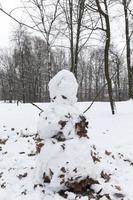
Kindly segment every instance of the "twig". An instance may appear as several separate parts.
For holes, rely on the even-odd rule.
[[[33,27],[29,25],[22,22],[21,22],[14,17],[9,13],[4,10],[0,7],[0,11],[7,15],[9,17],[16,22],[21,25],[23,25],[35,31],[44,32],[40,30],[39,30],[35,28],[34,29],[34,25]]]
[[[30,103],[41,111],[39,114],[39,117],[43,111],[44,113],[44,110],[32,102]]]
[[[102,87],[98,93],[96,95],[89,106],[83,113],[86,113],[92,106],[96,100],[97,98],[101,93],[106,86],[107,85],[107,81]],[[116,74],[116,72],[115,72],[110,79],[111,81],[113,79]]]
[[[29,103],[31,104],[37,108],[42,112],[39,113],[39,117],[43,111],[44,113],[44,110],[32,102]],[[23,103],[19,100],[17,100],[17,107],[19,104],[19,102]]]
[[[107,83],[105,83],[101,89],[96,96],[95,96],[90,105],[83,113],[86,113],[92,106],[97,98],[101,93],[104,88],[106,87]],[[126,45],[125,45],[122,50],[120,57],[121,58],[123,54],[126,47]],[[133,33],[133,31],[132,31],[129,37],[130,39]],[[114,75],[112,75],[111,79],[115,76],[116,72]]]
[[[107,84],[106,82],[103,86],[94,98],[89,106],[83,113],[86,113],[92,106],[97,98],[101,93],[106,86]]]

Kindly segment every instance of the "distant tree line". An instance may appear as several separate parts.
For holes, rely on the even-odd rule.
[[[47,64],[48,59],[47,56],[47,48],[45,42],[41,38],[37,37],[30,37],[27,32],[20,28],[16,33],[14,40],[15,46],[10,50],[5,51],[1,51],[0,56],[0,89],[1,87],[0,94],[1,100],[12,102],[14,100],[18,100],[24,103],[29,102],[35,102],[48,101],[49,99],[48,89],[49,75]],[[56,59],[53,51],[51,54],[51,68],[52,76],[57,73],[60,68],[59,64],[65,62],[60,60],[61,58]]]
[[[47,54],[47,48],[44,40],[39,37],[35,36],[31,36],[26,30],[20,29],[15,32],[13,49],[4,51],[5,50],[1,50],[0,55],[0,99],[6,101],[13,102],[14,100],[18,100],[24,102],[36,102],[49,101],[48,85],[49,79],[49,72],[47,66],[48,59]],[[104,48],[87,50],[80,52],[78,65],[80,66],[77,71],[78,82],[79,84],[78,97],[80,101],[88,101],[93,100],[99,91],[103,88],[101,92],[97,98],[97,100],[102,101],[109,101],[107,86],[103,87],[106,83],[106,78],[104,72]],[[110,73],[115,75],[112,79],[113,87],[113,96],[115,100],[119,101],[123,100],[128,99],[128,86],[127,73],[125,72],[123,58],[119,56],[118,51],[117,53],[112,45],[109,59],[110,69]],[[61,48],[56,48],[55,50],[51,51],[50,56],[51,64],[51,77],[53,77],[56,73],[62,69],[69,69],[70,64],[71,60],[70,56],[67,56],[65,50]]]

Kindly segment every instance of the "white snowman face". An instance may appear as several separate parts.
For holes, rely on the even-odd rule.
[[[74,77],[73,73],[67,70],[62,70],[56,74],[51,80],[49,83],[49,89],[51,101],[55,103],[62,104],[68,104],[72,105],[76,103],[77,101],[77,97],[78,84],[75,77]]]

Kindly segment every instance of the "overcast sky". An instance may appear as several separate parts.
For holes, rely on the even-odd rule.
[[[16,23],[11,19],[3,13],[0,10],[0,48],[3,47],[8,47],[11,39],[11,33],[13,30],[17,25],[17,23]],[[20,1],[18,0],[0,0],[0,4],[3,6],[1,7],[7,11],[11,11],[14,7],[16,7],[20,5]]]

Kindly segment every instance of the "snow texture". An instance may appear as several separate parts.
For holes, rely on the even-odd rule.
[[[76,133],[74,128],[76,123],[79,122],[81,113],[75,105],[72,106],[68,105],[63,105],[55,104],[51,103],[47,109],[43,112],[39,118],[38,125],[38,132],[40,136],[42,139],[46,139],[51,138],[55,136],[60,132],[60,134],[63,130],[63,137],[66,138],[70,138],[77,137]],[[64,122],[64,126],[63,124]]]
[[[41,115],[38,122],[38,132],[41,138],[45,139],[54,137],[58,134],[62,134],[63,135],[60,137],[69,138],[77,137],[77,135],[75,132],[75,124],[79,122],[81,113],[75,105],[74,105],[77,101],[77,96],[76,98],[77,93],[78,85],[73,73],[67,70],[62,70],[59,72],[50,80],[49,85],[49,90],[50,94],[51,102],[48,108]]]
[[[89,135],[86,137],[79,137],[76,130],[76,124],[79,124],[82,117],[85,118],[81,112],[79,112],[75,104],[76,94],[78,93],[74,93],[74,89],[77,88],[77,84],[75,79],[71,72],[63,70],[56,75],[50,82],[49,86],[51,99],[52,101],[49,106],[44,113],[40,116],[38,127],[38,132],[40,137],[44,139],[44,145],[41,149],[39,156],[38,156],[36,176],[36,187],[41,184],[45,191],[52,193],[53,192],[65,198],[70,199],[83,198],[87,197],[89,199],[97,199],[112,200],[121,198],[122,199],[128,199],[125,189],[121,183],[119,171],[117,166],[117,162],[124,162],[123,154],[118,154],[114,155],[111,151],[101,149],[96,145],[91,143],[89,139]],[[68,87],[69,83],[73,84],[74,81],[76,83],[73,88]],[[81,133],[83,130],[82,126]]]
[[[86,115],[89,120],[90,124],[88,132],[89,139],[83,138],[76,138],[67,140],[63,142],[59,142],[55,139],[46,139],[39,142],[38,136],[36,136],[38,115],[39,112],[36,108],[29,104],[21,104],[18,106],[15,104],[0,103],[0,183],[0,200],[9,200],[7,199],[16,200],[64,200],[66,199],[57,192],[62,188],[66,188],[63,182],[61,186],[59,180],[63,181],[63,175],[66,181],[73,176],[74,179],[77,175],[84,176],[81,178],[85,178],[87,174],[101,183],[99,184],[92,185],[91,189],[98,191],[102,190],[100,194],[109,193],[111,200],[132,200],[133,194],[133,148],[133,125],[132,121],[133,117],[133,101],[128,101],[126,102],[117,102],[116,105],[118,113],[113,117],[110,113],[109,103],[102,103],[96,102],[90,111]],[[37,173],[37,168],[40,164],[40,171],[42,166],[47,175],[52,175],[50,183],[44,183],[42,187],[41,183],[35,188]],[[69,191],[65,191],[68,200],[88,200],[87,196],[81,196]],[[86,102],[87,103],[77,103],[76,105],[82,113],[90,103]],[[36,104],[44,110],[49,107],[49,104]],[[41,143],[44,143],[40,154],[37,154],[37,146],[39,147]],[[42,163],[38,162],[42,154],[45,156]],[[108,200],[106,196],[102,196],[99,200]],[[120,194],[125,196],[121,199]],[[97,198],[91,198],[91,200],[95,200]],[[51,174],[49,168],[54,174]],[[95,158],[96,156],[97,160],[94,162]],[[77,170],[73,169],[77,166]]]
[[[49,85],[49,89],[51,101],[58,104],[65,104],[72,105],[76,103],[77,101],[77,96],[76,98],[78,87],[78,85],[76,80],[72,72],[71,72],[67,70],[62,70],[59,72],[50,80]]]

